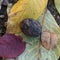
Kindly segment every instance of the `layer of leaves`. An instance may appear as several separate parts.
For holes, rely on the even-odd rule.
[[[60,37],[60,29],[54,18],[53,17],[50,12],[49,12],[48,9],[45,15],[44,21],[42,21],[43,20],[43,17],[44,15],[41,15],[38,19],[38,20],[42,24],[43,23],[43,31],[48,30],[52,32],[55,32],[58,35],[58,37]],[[21,32],[18,33],[18,31],[14,31],[14,29],[13,29],[14,27],[13,25],[9,26],[8,30],[9,30],[9,32],[11,32],[19,35],[20,34],[26,42],[27,41],[28,43],[33,44],[32,46],[28,46],[27,49],[29,52],[28,52],[29,57],[32,57],[33,56],[33,58],[36,58],[34,56],[37,55],[39,47],[38,47],[39,46],[38,43],[39,43],[39,38],[32,38],[32,37],[28,37],[28,36],[26,36]],[[55,51],[57,56],[59,56],[60,55],[60,51],[59,51],[60,50],[60,43],[59,43],[60,42],[60,38],[59,38],[59,40],[58,40],[58,45],[57,46],[57,48],[54,51]],[[17,30],[17,27],[15,27],[15,30]],[[25,55],[23,54],[23,58]],[[11,29],[9,30],[10,27]],[[12,26],[13,28],[11,28]],[[35,51],[35,52],[32,51]],[[35,53],[36,52],[36,54]],[[12,22],[12,21],[11,21]],[[10,23],[10,22],[9,22]],[[17,24],[16,24],[17,25]],[[57,52],[58,51],[58,52]]]

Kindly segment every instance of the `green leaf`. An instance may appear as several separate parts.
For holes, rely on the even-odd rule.
[[[58,58],[60,55],[60,28],[53,17],[51,13],[47,10],[47,12],[45,16],[43,28],[43,31],[50,30],[48,31],[55,32],[57,34],[59,39],[58,42],[56,49],[54,49],[55,52]],[[37,20],[40,21],[41,24],[42,22],[43,15]],[[57,53],[57,51],[58,51],[58,52]]]
[[[60,0],[54,0],[55,4],[56,7],[59,13],[60,13]]]

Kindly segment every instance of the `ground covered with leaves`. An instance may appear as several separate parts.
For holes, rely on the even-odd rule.
[[[45,15],[42,15],[46,17],[44,19],[42,19],[42,17],[39,18],[38,21],[41,22],[41,20],[44,20],[44,26],[43,27],[44,27],[44,29],[48,29],[49,30],[57,33],[60,38],[60,30],[58,25],[60,25],[60,21],[59,20],[60,20],[60,15],[55,6],[54,0],[48,0],[48,5],[47,5],[48,10],[47,11]],[[8,30],[9,32],[12,31],[13,33],[16,33],[17,32],[18,33],[17,31],[18,29],[16,29],[16,27],[15,28],[14,27],[13,28],[11,27],[12,26],[12,24],[9,25],[9,24],[8,25],[10,27],[10,29],[8,28]],[[59,54],[59,52],[56,51],[57,54]],[[18,22],[20,21],[17,18]],[[58,25],[56,24],[57,21]],[[27,38],[27,37],[24,37],[24,38]],[[60,45],[59,45],[60,43],[58,45],[60,47]],[[11,20],[10,22],[12,22]],[[16,24],[14,24],[16,26]],[[10,29],[12,29],[11,31]],[[18,16],[18,15],[15,15]],[[15,19],[14,22],[15,22]],[[18,26],[17,27],[19,28]],[[53,17],[55,17],[53,18]],[[38,10],[39,10],[39,9]],[[33,12],[33,11],[32,12]],[[51,12],[51,13],[50,13]],[[19,13],[18,14],[19,14]],[[14,17],[15,18],[15,17]],[[55,21],[56,20],[56,21]],[[10,31],[9,30],[10,30]],[[13,31],[12,30],[13,30]],[[15,31],[15,32],[14,31]],[[20,33],[21,34],[21,33]],[[28,41],[28,40],[27,40]],[[35,47],[35,46],[34,46]],[[35,50],[36,50],[36,49]]]

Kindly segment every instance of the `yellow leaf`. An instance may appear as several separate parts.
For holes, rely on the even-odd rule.
[[[34,19],[37,19],[41,15],[44,10],[47,4],[47,2],[48,0],[20,0],[12,8],[10,12],[9,16],[14,15],[16,13],[17,16],[19,14],[19,16],[18,17],[20,18],[20,20],[24,19],[24,18],[34,18]],[[19,17],[22,16],[22,17]],[[25,17],[23,18],[23,17]],[[14,16],[15,17],[15,16]]]

